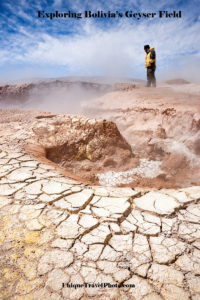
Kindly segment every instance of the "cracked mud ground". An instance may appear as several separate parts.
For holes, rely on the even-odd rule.
[[[0,299],[48,300],[73,299],[151,299],[182,300],[191,299],[196,300],[200,298],[200,186],[177,189],[159,189],[161,190],[138,188],[110,188],[87,185],[71,179],[61,174],[57,168],[34,158],[25,151],[21,145],[20,138],[27,142],[28,138],[22,123],[21,127],[13,122],[13,130],[10,123],[4,126],[5,135],[1,138],[0,165],[1,169],[0,180],[0,259]],[[80,284],[87,283],[134,284],[136,288],[67,288],[66,283]]]

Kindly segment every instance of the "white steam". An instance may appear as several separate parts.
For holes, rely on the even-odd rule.
[[[9,108],[21,109],[30,110],[41,110],[50,112],[55,113],[78,114],[82,113],[82,107],[81,103],[87,100],[91,100],[105,93],[104,86],[100,86],[96,89],[89,86],[84,86],[79,83],[71,84],[58,84],[57,86],[53,85],[43,86],[37,85],[29,91],[29,95],[24,97],[24,100],[22,96],[17,99],[11,97],[5,101],[3,100],[0,101],[0,108],[6,109]]]

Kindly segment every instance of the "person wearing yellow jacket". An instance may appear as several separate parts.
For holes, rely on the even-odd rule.
[[[155,48],[150,48],[150,46],[145,44],[144,49],[146,53],[145,62],[145,68],[147,68],[147,87],[153,86],[156,87],[156,80],[155,76],[156,64],[156,53],[154,49]]]

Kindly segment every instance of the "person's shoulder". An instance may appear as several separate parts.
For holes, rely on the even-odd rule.
[[[154,48],[151,48],[150,51],[151,55],[154,60],[156,53]]]

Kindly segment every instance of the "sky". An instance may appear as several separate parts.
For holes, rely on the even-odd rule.
[[[51,78],[69,76],[104,76],[146,79],[146,72],[144,66],[145,53],[143,48],[145,44],[155,47],[157,58],[157,65],[156,74],[159,79],[166,78],[181,77],[194,81],[200,81],[200,36],[199,32],[200,26],[200,0],[162,0],[158,1],[142,0],[98,0],[37,0],[33,1],[19,0],[1,0],[0,5],[0,81],[9,81],[30,78],[37,78],[46,77]],[[116,18],[103,17],[103,18],[85,17],[85,11],[109,13],[116,13]],[[81,13],[82,18],[72,17],[50,19],[50,13],[56,13]],[[159,11],[166,11],[170,13],[181,11],[181,18],[159,17]],[[157,13],[154,17],[144,18],[146,17],[137,18],[131,17],[131,13]],[[125,16],[127,10],[130,17]],[[42,17],[38,18],[39,10]],[[116,12],[121,13],[121,17]]]

